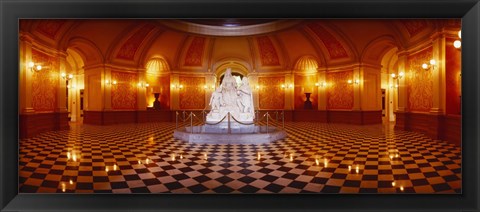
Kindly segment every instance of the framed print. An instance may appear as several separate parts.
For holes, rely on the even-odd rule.
[[[327,2],[298,3],[291,1],[239,2],[228,1],[178,2],[150,1],[138,2],[126,1],[35,1],[1,2],[2,28],[1,161],[1,211],[104,210],[126,211],[213,210],[298,210],[341,211],[349,210],[448,211],[478,211],[478,99],[479,1]]]

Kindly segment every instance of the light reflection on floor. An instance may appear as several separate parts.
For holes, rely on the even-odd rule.
[[[71,193],[221,193],[461,193],[461,149],[444,141],[432,140],[419,133],[395,131],[390,127],[384,127],[380,125],[366,126],[297,122],[299,123],[286,123],[287,139],[261,145],[231,145],[191,144],[172,138],[175,123],[154,123],[107,126],[75,125],[68,131],[49,132],[20,142],[20,183],[19,192],[24,193]]]

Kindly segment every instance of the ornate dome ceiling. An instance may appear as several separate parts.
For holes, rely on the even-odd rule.
[[[267,72],[273,71],[282,72],[301,68],[311,70],[306,65],[319,68],[340,66],[362,62],[380,65],[382,56],[393,49],[401,50],[413,45],[417,42],[428,38],[437,30],[450,26],[460,27],[460,21],[450,21],[419,19],[405,20],[387,20],[367,19],[363,20],[329,19],[302,20],[292,19],[200,19],[196,20],[186,19],[181,20],[165,19],[111,19],[49,20],[21,20],[20,34],[31,37],[40,44],[64,52],[76,52],[86,66],[106,64],[133,70],[144,69],[151,58],[161,58],[170,71],[213,72],[227,64],[236,64],[238,68],[250,71]]]

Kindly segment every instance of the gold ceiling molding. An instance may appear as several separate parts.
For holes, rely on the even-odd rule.
[[[239,26],[215,26],[198,24],[180,20],[159,20],[160,23],[165,26],[174,29],[185,32],[204,35],[219,36],[241,36],[254,35],[268,33],[277,31],[285,29],[296,25],[302,22],[302,20],[281,20],[265,23],[253,25]]]

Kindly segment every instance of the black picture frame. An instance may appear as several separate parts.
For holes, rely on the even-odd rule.
[[[200,1],[186,0],[173,1],[133,0],[114,1],[108,0],[0,0],[0,44],[1,48],[0,69],[0,211],[7,211],[159,211],[344,211],[479,211],[479,132],[479,127],[480,39],[480,4],[478,0],[343,0],[329,1],[261,0],[257,1],[213,0],[204,0]],[[380,195],[351,194],[238,194],[230,195],[210,194],[206,195],[194,194],[58,194],[18,194],[18,19],[23,18],[228,18],[462,18],[462,187],[462,194],[443,195],[397,194]]]

